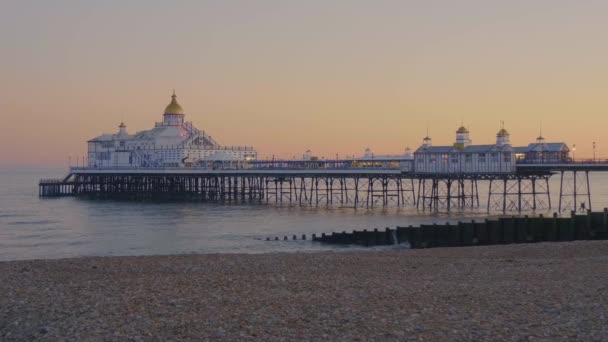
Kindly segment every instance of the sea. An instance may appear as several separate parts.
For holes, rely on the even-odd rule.
[[[479,190],[481,207],[474,210],[433,211],[397,206],[366,208],[342,207],[338,205],[320,206],[261,203],[225,203],[126,201],[75,198],[38,198],[38,181],[42,178],[61,178],[67,174],[66,168],[34,167],[0,167],[0,260],[50,259],[89,256],[118,256],[205,253],[248,253],[338,251],[364,249],[356,246],[332,246],[310,241],[311,234],[315,234],[422,224],[476,220],[504,215],[499,212],[488,212],[486,207],[487,185],[480,183]],[[591,173],[590,182],[593,210],[601,210],[608,205],[608,172],[602,173]],[[559,174],[551,178],[551,197],[553,208],[524,213],[529,215],[548,214],[557,211],[559,188]],[[402,246],[377,247],[378,248],[406,248]],[[306,235],[307,240],[302,240],[301,235]],[[299,240],[291,240],[294,234]]]

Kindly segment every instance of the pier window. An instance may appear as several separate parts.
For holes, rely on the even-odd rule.
[[[486,157],[485,153],[479,153],[478,158],[479,163],[485,163],[486,161]]]
[[[97,159],[100,160],[110,160],[111,154],[110,152],[98,152],[97,155]]]
[[[468,154],[465,154],[465,162],[468,163],[472,163],[472,155],[470,153],[466,153]]]
[[[110,148],[114,147],[114,141],[103,141],[101,144],[102,148]]]

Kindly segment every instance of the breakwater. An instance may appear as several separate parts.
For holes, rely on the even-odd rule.
[[[366,246],[389,245],[408,243],[413,248],[451,247],[464,246],[508,244],[515,243],[527,243],[553,241],[595,240],[608,239],[608,208],[600,212],[588,211],[582,215],[572,211],[569,217],[561,217],[556,213],[549,217],[541,215],[533,217],[527,216],[516,216],[464,222],[426,225],[390,228],[344,232],[335,232],[319,236],[313,235],[311,240],[331,244],[350,244]]]

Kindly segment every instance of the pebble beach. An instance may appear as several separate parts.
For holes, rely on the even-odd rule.
[[[230,341],[248,340],[271,341],[437,341],[608,341],[608,241],[578,241],[571,242],[412,250],[380,250],[308,253],[240,254],[216,254],[121,257],[91,257],[67,259],[0,262],[0,341],[83,341],[153,341],[157,340]]]

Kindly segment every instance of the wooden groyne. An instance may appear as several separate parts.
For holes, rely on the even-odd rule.
[[[601,212],[593,212],[589,211],[585,214],[577,214],[572,211],[570,217],[559,217],[556,213],[551,217],[540,216],[536,217],[525,216],[521,217],[516,216],[464,222],[426,225],[379,229],[345,232],[336,232],[319,236],[313,235],[312,240],[324,243],[345,245],[350,244],[366,246],[389,245],[409,243],[410,248],[452,247],[463,246],[488,245],[519,243],[529,243],[551,241],[595,240],[608,239],[608,208]]]

